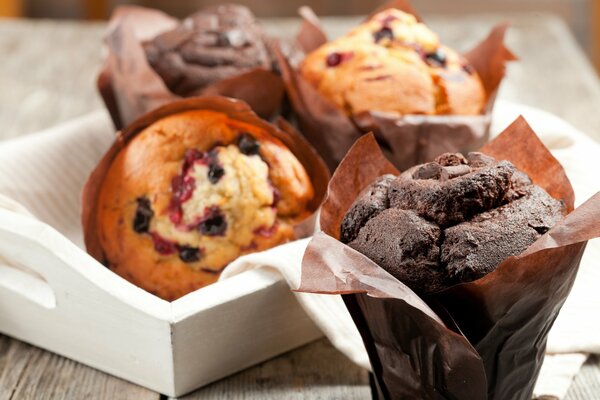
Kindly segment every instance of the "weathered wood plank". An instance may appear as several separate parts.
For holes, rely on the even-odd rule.
[[[10,400],[19,386],[21,378],[24,374],[31,355],[31,346],[13,339],[0,335],[0,400]]]
[[[342,354],[333,348],[326,339],[322,339],[301,348],[245,371],[201,389],[180,399],[185,400],[252,399],[279,399],[283,400],[306,399],[342,399],[349,400],[370,398],[370,390],[368,386],[368,373],[354,364]]]
[[[41,400],[96,399],[158,400],[160,396],[153,392],[62,357],[2,336],[2,342],[9,342],[9,349],[0,380],[0,398],[5,399]],[[6,382],[7,390],[3,389]]]

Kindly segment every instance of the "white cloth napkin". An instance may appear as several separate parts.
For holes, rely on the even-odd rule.
[[[38,133],[0,143],[0,207],[22,213],[29,213],[52,226],[76,244],[83,247],[83,241],[79,218],[81,189],[89,173],[113,140],[114,132],[109,118],[105,112],[99,111],[63,125]],[[535,393],[563,398],[570,383],[589,353],[600,353],[600,319],[597,314],[600,307],[600,267],[600,243],[593,241],[589,245],[572,292],[549,336],[548,351]],[[595,175],[600,169],[600,146],[558,118],[538,110],[499,101],[495,113],[495,131],[508,125],[518,114],[522,113],[565,167],[575,189],[578,204],[600,189],[600,182]],[[296,293],[299,302],[336,347],[357,364],[369,368],[368,358],[359,335],[339,296]],[[279,272],[292,288],[298,288],[302,255],[309,240],[302,240],[238,259],[225,270],[223,278],[251,268],[270,268]]]

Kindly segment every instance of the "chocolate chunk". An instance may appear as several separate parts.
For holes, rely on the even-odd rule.
[[[439,179],[441,176],[442,168],[439,163],[434,162],[430,162],[422,165],[418,167],[412,175],[414,179]]]
[[[225,217],[218,206],[213,206],[206,209],[204,215],[202,219],[198,225],[198,229],[201,234],[209,236],[223,236],[227,229],[227,222]]]
[[[434,180],[413,180],[412,175],[414,168],[407,171],[392,182],[389,193],[391,206],[414,210],[419,215],[444,227],[465,221],[477,213],[496,207],[500,205],[511,187],[511,179],[515,169],[513,165],[505,160],[494,165],[476,170],[469,174],[442,182]]]
[[[241,153],[247,155],[255,155],[259,154],[260,146],[259,142],[249,133],[242,133],[238,138],[237,145]]]
[[[141,197],[136,200],[137,202],[137,206],[133,222],[133,228],[135,232],[140,233],[148,233],[151,221],[154,215],[149,199],[145,197]]]
[[[436,158],[435,161],[442,166],[455,166],[463,164],[467,164],[467,160],[462,154],[458,153],[444,153]]]
[[[183,245],[185,246],[179,246],[179,257],[183,262],[190,263],[194,262],[199,261],[201,257],[201,253],[199,249],[199,248]]]
[[[462,164],[460,165],[447,166],[441,167],[442,169],[440,177],[440,181],[444,181],[465,175],[471,172],[471,168],[466,165]]]
[[[490,165],[496,161],[491,157],[483,153],[479,152],[469,152],[466,157],[467,160],[470,167],[475,168],[479,168]]]

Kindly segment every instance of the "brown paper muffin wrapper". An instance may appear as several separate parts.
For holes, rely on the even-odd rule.
[[[498,137],[480,150],[498,159],[508,159],[518,168],[528,173],[534,182],[565,203],[568,215],[521,254],[504,260],[495,271],[476,281],[457,285],[425,297],[420,297],[368,258],[339,241],[340,227],[344,215],[360,192],[379,175],[398,172],[382,153],[372,135],[367,135],[358,140],[341,163],[330,182],[320,221],[323,232],[317,233],[310,243],[303,259],[300,292],[341,294],[363,338],[373,369],[376,391],[380,399],[530,399],[543,358],[548,333],[573,284],[587,240],[600,236],[600,192],[575,210],[573,190],[561,166],[543,145],[524,119],[519,118]]]
[[[502,44],[508,24],[504,23],[493,28],[489,36],[472,50],[464,55],[480,76],[488,99],[484,115],[406,115],[402,116],[374,111],[361,115],[349,117],[331,101],[320,94],[317,89],[303,79],[298,72],[287,62],[282,54],[278,55],[287,92],[302,132],[317,149],[324,158],[331,170],[335,168],[356,140],[365,133],[373,131],[389,159],[399,168],[403,169],[431,160],[442,152],[470,151],[479,148],[488,140],[491,115],[497,90],[504,76],[506,62],[517,58]],[[326,37],[313,13],[304,8],[301,13],[304,22],[296,40],[301,44],[306,54],[326,42]],[[393,7],[414,15],[414,11],[406,1],[394,1],[382,7],[378,11]]]
[[[103,67],[98,77],[97,86],[117,129],[127,126],[140,116],[160,106],[181,98],[169,90],[162,79],[148,63],[142,42],[153,38],[162,32],[172,29],[178,24],[177,20],[157,10],[133,6],[121,6],[116,9],[111,18],[105,40],[107,53]],[[271,118],[279,109],[284,97],[285,89],[281,78],[273,72],[261,68],[219,81],[206,87],[197,95],[221,95],[241,99],[248,103],[257,114],[264,118]]]
[[[289,149],[302,164],[310,177],[314,190],[314,197],[308,205],[309,215],[294,226],[295,237],[300,238],[310,236],[315,230],[317,211],[325,196],[330,175],[324,162],[303,136],[293,129],[290,124],[280,118],[276,126],[260,119],[244,101],[218,96],[206,96],[204,97],[188,98],[170,103],[140,117],[126,128],[118,132],[114,143],[107,151],[96,167],[91,173],[84,187],[82,195],[82,210],[81,217],[84,234],[84,240],[87,252],[102,263],[105,259],[103,250],[97,235],[98,231],[96,224],[97,202],[102,185],[112,163],[122,149],[136,136],[153,123],[167,116],[192,110],[209,110],[223,113],[232,119],[248,123],[260,127],[279,140]]]

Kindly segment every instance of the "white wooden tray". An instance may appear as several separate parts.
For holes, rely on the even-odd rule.
[[[318,338],[321,334],[297,303],[286,283],[276,275],[265,270],[253,270],[209,286],[171,303],[162,300],[136,287],[105,268],[83,250],[78,207],[79,192],[90,170],[110,143],[113,134],[108,117],[102,111],[54,129],[0,144],[0,193],[19,201],[15,204],[4,198],[0,199],[0,331],[6,334],[170,396],[179,396],[206,384]],[[28,215],[23,209],[29,209],[37,218]]]

